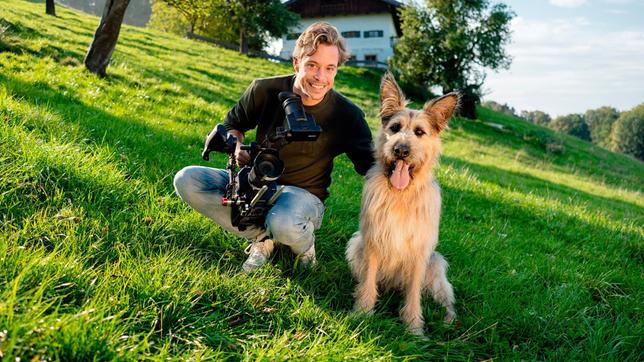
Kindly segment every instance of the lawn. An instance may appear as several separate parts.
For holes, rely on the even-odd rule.
[[[313,271],[300,271],[290,251],[280,248],[269,265],[250,275],[239,273],[247,242],[228,234],[187,207],[173,192],[172,178],[180,168],[193,164],[224,167],[225,156],[212,154],[210,163],[200,159],[204,136],[220,121],[253,78],[291,73],[291,66],[239,55],[232,51],[146,29],[124,26],[106,78],[99,78],[83,69],[83,58],[99,19],[58,5],[56,17],[46,16],[44,2],[1,0],[0,17],[0,359],[13,360],[231,360],[597,360],[643,360],[644,242],[644,167],[642,162],[481,107],[478,120],[454,119],[444,137],[444,152],[437,174],[444,197],[439,250],[450,262],[449,278],[455,287],[459,324],[442,325],[443,310],[428,299],[422,304],[426,320],[426,339],[408,335],[398,317],[400,294],[383,294],[373,317],[355,318],[350,313],[354,283],[344,258],[344,246],[357,227],[362,180],[345,156],[337,159],[323,226],[317,234],[318,267]],[[363,108],[374,130],[377,125],[379,72],[345,66],[336,77],[336,88]]]

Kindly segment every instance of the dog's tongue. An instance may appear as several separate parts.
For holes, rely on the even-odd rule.
[[[393,187],[399,190],[406,188],[409,183],[410,179],[409,172],[409,165],[402,160],[398,160],[395,169],[390,177],[390,182]]]

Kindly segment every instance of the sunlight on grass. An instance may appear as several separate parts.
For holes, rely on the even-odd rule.
[[[0,139],[0,354],[5,360],[90,360],[95,358],[125,360],[436,360],[641,360],[642,330],[644,211],[642,162],[480,107],[478,120],[454,119],[444,137],[444,155],[436,173],[444,194],[439,250],[450,260],[450,279],[455,287],[460,325],[443,326],[441,309],[429,299],[423,303],[427,340],[407,335],[397,315],[401,297],[396,292],[383,295],[372,317],[351,316],[353,282],[343,255],[347,239],[357,230],[362,181],[345,155],[336,160],[324,224],[317,234],[319,266],[313,273],[299,271],[289,250],[279,249],[269,265],[251,276],[239,273],[246,241],[230,235],[189,209],[173,192],[172,178],[180,168],[192,164],[223,167],[225,156],[216,154],[208,164],[199,158],[204,137],[224,116],[253,78],[291,73],[292,66],[245,57],[227,50],[149,30],[124,26],[106,78],[100,79],[85,71],[81,62],[99,19],[58,5],[56,18],[45,16],[44,3],[4,0],[0,21]],[[337,88],[364,109],[372,129],[377,127],[379,71],[342,67],[336,80]],[[504,131],[487,126],[486,121],[505,125]]]

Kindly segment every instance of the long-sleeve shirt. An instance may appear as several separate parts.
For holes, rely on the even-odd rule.
[[[371,132],[364,117],[362,110],[341,94],[332,89],[324,96],[323,100],[313,106],[304,106],[305,111],[313,116],[317,124],[322,128],[322,132],[316,141],[296,142],[289,143],[279,151],[280,158],[284,161],[285,169],[278,182],[284,185],[291,185],[306,189],[323,201],[328,197],[334,158],[345,152],[359,174],[364,175],[374,162]],[[279,92],[293,90],[295,75],[255,79],[225,117],[224,124],[228,130],[234,129],[243,132],[257,127],[256,140],[261,141],[274,133],[276,127],[281,127],[284,123],[285,114],[278,97]]]

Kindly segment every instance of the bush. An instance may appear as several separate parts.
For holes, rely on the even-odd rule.
[[[542,111],[537,110],[533,111],[521,111],[520,117],[530,122],[531,123],[536,124],[542,126],[547,126],[552,120],[550,116],[546,113]]]
[[[556,119],[549,124],[549,127],[559,132],[571,135],[587,141],[591,141],[590,134],[588,125],[581,114],[570,114],[569,115],[557,117]]]
[[[592,142],[604,147],[610,147],[611,139],[611,131],[613,123],[620,117],[620,112],[614,108],[605,106],[594,110],[587,110],[585,114],[585,119],[589,127]]]
[[[627,112],[622,113],[613,126],[611,134],[611,145],[613,150],[631,155],[640,160],[644,161],[644,102]]]
[[[507,115],[507,116],[518,117],[516,113],[514,108],[506,104],[501,104],[492,100],[490,100],[482,103],[481,105],[494,111],[500,113]]]
[[[522,139],[526,142],[534,145],[544,150],[548,153],[557,155],[565,153],[565,146],[562,140],[550,135],[547,131],[543,130],[529,130],[523,134]]]

